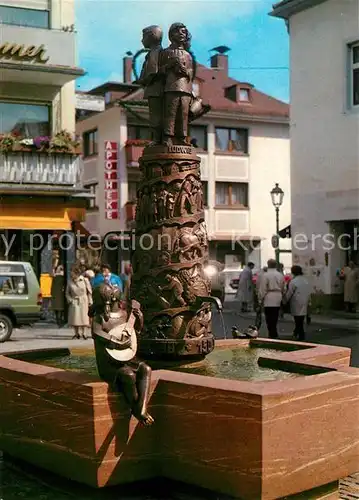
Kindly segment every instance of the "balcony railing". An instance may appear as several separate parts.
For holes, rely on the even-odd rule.
[[[81,157],[77,155],[58,153],[35,153],[34,152],[13,152],[6,154],[0,154],[0,183],[27,185],[49,185],[57,187],[78,188],[82,188],[83,172],[83,166]]]

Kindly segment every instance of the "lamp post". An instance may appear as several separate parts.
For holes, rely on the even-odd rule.
[[[275,250],[275,256],[277,264],[278,267],[280,263],[279,235],[279,209],[283,202],[284,194],[283,190],[280,188],[278,183],[276,183],[274,188],[270,192],[272,203],[275,208],[276,214],[276,228],[277,244]]]

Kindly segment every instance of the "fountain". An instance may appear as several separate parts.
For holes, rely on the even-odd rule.
[[[146,87],[154,143],[146,148],[140,163],[143,177],[137,207],[136,242],[132,258],[134,273],[131,289],[131,311],[121,311],[117,295],[106,286],[94,292],[93,330],[98,371],[102,379],[120,382],[115,391],[95,373],[94,351],[83,353],[66,349],[42,350],[0,356],[0,449],[12,456],[77,482],[97,488],[116,486],[120,489],[129,483],[163,479],[182,482],[236,498],[273,500],[302,492],[305,499],[329,498],[339,479],[357,471],[359,451],[359,370],[349,367],[351,350],[339,347],[261,339],[215,341],[211,328],[211,303],[221,311],[221,304],[210,296],[210,288],[203,272],[208,250],[199,167],[200,160],[186,141],[188,118],[201,112],[198,102],[193,102],[189,89],[193,74],[193,60],[189,50],[190,37],[185,26],[177,23],[170,28],[171,46],[163,51],[161,45],[162,33],[159,27],[145,28],[143,43],[149,50],[139,81]],[[138,333],[138,354],[147,361],[133,364]]]

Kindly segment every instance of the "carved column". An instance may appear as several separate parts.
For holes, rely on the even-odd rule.
[[[136,213],[136,235],[132,253],[133,276],[130,295],[141,303],[144,314],[145,326],[139,342],[139,354],[145,358],[156,357],[172,359],[190,356],[204,356],[214,349],[214,341],[211,329],[211,305],[204,299],[210,295],[210,284],[203,273],[203,266],[208,260],[208,240],[204,218],[202,185],[200,178],[200,159],[189,146],[152,146],[146,148],[140,162],[142,181],[139,189]]]

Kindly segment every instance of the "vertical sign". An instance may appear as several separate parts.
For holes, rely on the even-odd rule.
[[[117,142],[105,141],[105,186],[104,190],[105,198],[105,218],[109,220],[118,219],[118,190],[117,169],[118,153]]]

